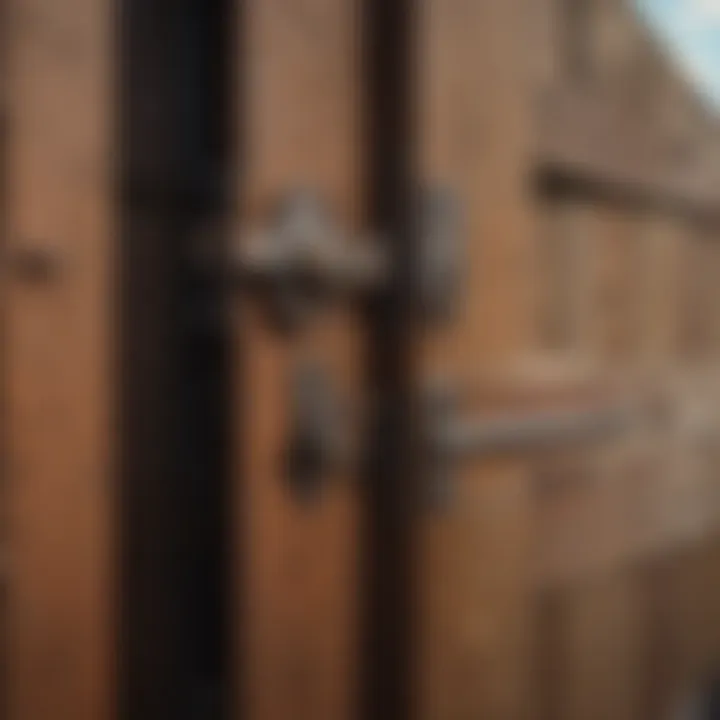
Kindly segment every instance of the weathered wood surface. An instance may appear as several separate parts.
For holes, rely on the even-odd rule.
[[[505,367],[525,359],[530,348],[531,328],[529,297],[532,212],[526,193],[531,134],[528,87],[523,59],[522,3],[438,0],[421,5],[417,67],[418,157],[421,184],[446,186],[456,193],[464,212],[468,243],[466,275],[456,317],[445,326],[428,331],[422,343],[420,386],[441,375],[456,383],[463,395],[476,387],[484,375],[502,376]],[[455,717],[521,718],[526,697],[524,663],[528,633],[528,547],[532,507],[527,464],[521,457],[498,460],[472,462],[458,469],[453,499],[447,512],[426,508],[417,519],[417,655],[415,659],[414,716],[428,720]]]
[[[112,430],[110,392],[111,339],[114,326],[112,310],[113,208],[112,204],[113,32],[111,2],[84,0],[11,2],[4,6],[7,107],[7,258],[3,273],[6,319],[3,360],[8,501],[8,667],[8,717],[12,720],[98,720],[113,717],[113,622],[115,556],[113,550],[113,483],[110,468]],[[13,261],[26,249],[57,255],[58,265],[39,277]]]
[[[237,305],[235,427],[237,453],[234,516],[236,562],[233,568],[236,589],[238,712],[250,719],[341,720],[352,716],[358,704],[360,524],[356,467],[328,479],[326,490],[315,500],[300,501],[287,482],[287,441],[290,428],[293,374],[308,362],[317,362],[336,386],[341,400],[350,404],[352,417],[363,416],[358,402],[363,352],[355,311],[341,307],[298,336],[284,336],[269,324],[267,312],[247,297]],[[242,239],[272,218],[273,207],[288,191],[314,190],[347,231],[362,227],[362,168],[360,2],[308,0],[290,5],[267,0],[243,5],[239,17],[236,85],[238,153],[236,157],[237,194],[235,236]]]
[[[690,560],[714,547],[718,516],[715,439],[718,431],[718,255],[710,238],[719,207],[712,166],[697,147],[714,147],[713,127],[640,28],[626,28],[627,17],[616,3],[592,4],[587,19],[592,57],[585,83],[565,69],[566,55],[549,53],[542,68],[522,66],[514,55],[521,45],[517,6],[438,1],[424,5],[419,24],[420,167],[422,181],[450,185],[466,205],[469,248],[466,293],[454,322],[428,332],[422,348],[424,382],[439,374],[457,381],[467,406],[489,414],[498,409],[525,412],[589,394],[631,402],[635,415],[622,434],[591,446],[559,445],[555,453],[509,455],[461,465],[451,507],[418,523],[417,717],[462,717],[634,718],[655,717],[679,697],[681,683],[671,662],[679,639],[662,640],[667,627],[693,635],[683,600],[701,612],[691,591],[664,607],[652,603],[676,581],[664,558],[679,557],[677,568],[693,563],[698,581],[714,586],[716,574],[710,563]],[[560,3],[543,3],[536,9],[544,42],[551,42]],[[720,648],[708,640],[694,669],[699,684]],[[611,33],[622,35],[624,52],[613,55]],[[665,116],[669,97],[681,105],[676,117]],[[543,621],[544,598],[550,598],[552,622]],[[529,178],[538,184],[536,197],[526,193]]]
[[[535,82],[544,88],[538,104],[535,154],[542,191],[538,197],[541,221],[537,237],[536,314],[538,348],[544,356],[573,358],[604,382],[638,398],[643,413],[621,438],[591,451],[573,448],[537,463],[533,495],[534,646],[531,694],[538,699],[535,718],[663,718],[716,672],[720,650],[714,606],[720,574],[715,563],[720,512],[717,458],[719,367],[717,320],[720,308],[717,236],[718,199],[713,160],[719,128],[640,26],[630,28],[623,3],[590,3],[588,33],[613,38],[627,51],[610,57],[591,43],[595,73],[583,79],[569,77],[559,37],[544,32],[545,72],[536,72]],[[610,59],[622,70],[621,77],[607,66]]]
[[[570,720],[659,718],[717,669],[720,658],[720,488],[718,481],[720,418],[720,291],[718,129],[636,27],[628,28],[619,2],[599,0],[565,26],[556,1],[537,2],[538,64],[528,67],[526,7],[520,0],[430,0],[415,7],[414,150],[420,184],[451,187],[464,208],[469,243],[464,293],[453,321],[416,334],[418,395],[439,374],[456,381],[470,412],[521,412],[617,399],[632,402],[636,417],[621,434],[590,446],[559,445],[553,453],[508,453],[461,464],[449,508],[421,507],[413,520],[412,717]],[[9,720],[105,720],[113,716],[113,573],[110,457],[111,205],[112,24],[109,3],[82,0],[7,0],[8,118],[8,246],[41,245],[62,250],[61,273],[43,284],[9,274],[5,280],[8,533],[8,686]],[[362,519],[355,471],[331,480],[325,495],[308,505],[291,496],[284,466],[292,369],[311,358],[324,365],[359,412],[366,350],[356,313],[342,308],[301,339],[278,335],[252,297],[233,300],[236,353],[233,440],[237,450],[233,508],[236,713],[254,720],[344,720],[359,707]],[[239,237],[264,222],[286,190],[315,189],[348,229],[364,227],[367,179],[367,109],[359,0],[308,0],[292,5],[260,0],[238,12],[234,229]]]

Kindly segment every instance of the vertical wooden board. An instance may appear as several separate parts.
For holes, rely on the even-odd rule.
[[[113,20],[110,2],[93,0],[11,0],[7,3],[8,43],[8,205],[7,326],[5,373],[9,494],[9,553],[12,567],[9,578],[9,717],[13,720],[105,720],[113,715],[112,680],[113,651],[111,627],[113,619],[112,485],[109,469],[111,429],[108,385],[113,317],[111,310],[112,208],[111,151]],[[14,260],[24,248],[57,255],[59,264],[44,278],[25,273]]]
[[[640,361],[645,371],[654,373],[670,370],[675,358],[679,320],[679,299],[681,283],[680,262],[680,238],[676,223],[670,218],[660,215],[648,217],[640,231],[642,274],[638,279],[641,284],[640,301]]]
[[[645,218],[636,210],[599,204],[595,211],[597,279],[593,311],[596,333],[594,350],[597,363],[604,375],[625,383],[639,400],[643,391],[641,371],[644,358],[645,302],[650,290],[646,263]],[[607,559],[616,567],[629,563],[648,542],[648,524],[654,512],[653,491],[655,468],[644,426],[635,424],[601,450],[598,478],[607,502],[607,512],[601,532]]]
[[[0,479],[0,572],[2,579],[0,586],[0,642],[3,650],[0,654],[0,697],[3,701],[0,717],[7,717],[7,688],[8,676],[7,672],[8,646],[7,576],[8,568],[7,560],[8,532],[8,483],[7,472],[2,472]],[[0,55],[0,107],[3,118],[7,119],[7,49],[5,9],[4,4],[0,9],[0,36],[4,50]],[[0,138],[0,162],[5,170],[0,186],[0,211],[6,220],[7,184],[7,131]],[[6,312],[6,295],[3,290],[4,282],[0,278],[0,341],[5,344]],[[5,469],[8,437],[5,431],[5,417],[0,420],[0,458],[0,462]],[[6,407],[6,385],[0,386],[0,406]],[[0,249],[5,247],[7,225],[0,234]]]
[[[599,268],[598,293],[596,311],[600,326],[599,351],[604,360],[616,369],[626,369],[637,356],[639,333],[640,288],[638,280],[640,276],[641,225],[632,214],[600,206],[597,210],[599,218],[599,239],[598,258]]]
[[[671,711],[677,712],[699,693],[704,692],[717,675],[720,652],[720,636],[718,632],[718,546],[716,537],[708,537],[702,543],[664,551],[643,574],[645,585],[645,611],[648,634],[647,651],[647,698],[648,718],[666,717]]]
[[[358,410],[362,346],[355,316],[348,308],[332,312],[303,334],[288,338],[271,327],[256,298],[248,297],[240,301],[237,316],[236,440],[239,451],[234,523],[237,530],[237,605],[240,617],[237,676],[241,689],[239,713],[250,719],[340,720],[351,716],[356,708],[358,577],[358,491],[351,474],[329,478],[326,491],[316,500],[302,501],[290,490],[286,475],[286,455],[291,406],[293,373],[309,358],[325,367],[323,373],[337,388],[340,400]],[[237,75],[239,151],[237,157],[239,232],[242,236],[270,221],[275,203],[292,190],[314,190],[346,230],[358,229],[364,201],[361,195],[360,4],[355,0],[303,0],[291,3],[262,0],[242,4]],[[362,429],[352,426],[353,436]]]
[[[715,679],[720,669],[720,626],[718,622],[720,614],[718,607],[718,558],[717,535],[707,532],[693,550],[696,579],[693,588],[696,606],[691,616],[700,676],[706,684]]]
[[[671,650],[674,660],[674,685],[680,694],[695,691],[708,682],[716,668],[717,658],[716,634],[713,619],[716,615],[712,585],[713,577],[709,572],[708,561],[713,559],[705,543],[694,543],[668,555],[665,592],[667,599],[667,621],[672,630],[673,644]]]
[[[597,242],[592,206],[584,202],[563,198],[543,199],[538,253],[537,282],[540,288],[538,307],[540,311],[540,345],[544,351],[577,357],[586,362],[592,346],[595,290],[598,279]]]
[[[534,619],[537,624],[532,717],[538,720],[558,720],[621,717],[654,720],[665,717],[659,709],[669,707],[662,683],[667,676],[661,663],[667,649],[650,633],[650,625],[659,619],[650,613],[655,609],[644,592],[652,586],[633,572],[621,575],[599,575],[575,585],[559,585],[539,593],[534,608]]]
[[[720,673],[720,539],[715,526],[712,533],[706,539],[704,553],[704,564],[705,584],[703,600],[708,613],[706,617],[707,625],[707,639],[709,651],[710,667],[712,673],[716,674]]]
[[[600,575],[581,585],[567,590],[563,598],[562,625],[556,641],[561,645],[560,671],[554,681],[562,684],[562,690],[555,716],[558,720],[637,720],[642,707],[643,659],[642,606],[638,600],[634,579],[631,572],[622,572]]]
[[[583,582],[626,563],[633,552],[632,498],[635,491],[631,484],[637,479],[628,474],[628,446],[624,443],[615,443],[612,448],[602,448],[594,452],[584,448],[565,459],[567,466],[547,464],[535,479],[533,563],[534,575],[539,586],[553,588],[573,583]]]
[[[678,693],[676,668],[677,662],[674,645],[674,630],[669,609],[667,588],[668,572],[666,557],[660,554],[637,570],[641,593],[645,633],[644,655],[645,663],[645,680],[642,686],[644,694],[642,717],[650,720],[667,717],[671,708],[677,704]]]
[[[446,328],[430,334],[426,345],[427,367],[454,364],[460,372],[478,373],[482,369],[501,370],[532,345],[533,327],[533,205],[529,187],[531,139],[530,91],[526,66],[516,55],[523,41],[522,11],[517,0],[495,8],[476,1],[434,0],[421,5],[417,75],[419,79],[418,118],[420,184],[445,186],[455,193],[463,213],[468,246],[462,292],[456,316]]]
[[[696,237],[692,227],[684,221],[681,226],[682,238],[682,293],[680,299],[680,350],[684,363],[695,362],[701,359],[703,348],[703,340],[704,318],[702,313],[704,276],[702,265],[702,248]]]
[[[543,199],[539,203],[537,215],[540,222],[536,235],[536,245],[535,252],[537,267],[534,302],[536,313],[535,319],[538,345],[543,350],[551,353],[567,351],[572,331],[567,309],[568,288],[561,278],[567,277],[566,272],[568,268],[566,235],[563,231],[564,227],[561,203],[554,199],[547,200]]]
[[[648,667],[649,688],[655,695],[651,702],[658,712],[668,713],[672,710],[677,711],[697,688],[693,687],[693,678],[697,677],[692,648],[695,637],[688,619],[688,604],[693,592],[687,585],[689,564],[687,552],[665,551],[655,564],[654,571],[647,576],[646,607],[651,620],[651,630],[650,643],[655,649],[654,661]]]
[[[718,232],[714,229],[705,231],[705,237],[708,248],[708,269],[709,281],[708,305],[706,309],[709,325],[711,360],[716,363],[720,357],[720,283],[718,279],[720,275],[720,248],[717,242]]]
[[[533,83],[535,90],[534,100],[540,104],[546,98],[564,69],[561,44],[562,36],[562,17],[559,5],[555,0],[541,0],[532,4],[530,20],[532,57],[536,60],[532,63]]]
[[[532,635],[532,644],[530,689],[531,709],[528,716],[534,720],[558,720],[558,710],[563,697],[563,650],[561,641],[564,615],[562,594],[552,589],[542,589],[535,593],[532,608],[532,619],[534,631]]]
[[[644,425],[634,433],[639,454],[638,476],[644,486],[643,521],[635,523],[643,548],[655,552],[671,546],[687,516],[682,501],[690,475],[686,460],[686,442],[678,431],[678,421],[683,413],[683,403],[678,403],[678,350],[682,334],[683,316],[683,288],[686,270],[685,241],[682,224],[675,216],[652,212],[643,220],[640,230],[640,275],[638,296],[640,307],[638,333],[637,375],[649,393],[650,412]]]
[[[683,261],[681,321],[681,349],[685,360],[699,363],[711,361],[714,349],[714,296],[717,291],[717,249],[709,233],[700,226],[687,221],[683,228]]]
[[[646,658],[647,662],[647,709],[649,718],[666,717],[672,711],[676,712],[695,695],[706,690],[708,684],[717,677],[720,654],[720,637],[718,619],[718,545],[716,536],[710,536],[698,544],[666,550],[655,558],[642,573],[645,590],[645,612],[647,632]]]
[[[531,140],[530,115],[530,85],[523,56],[525,5],[514,0],[488,3],[481,0],[433,0],[418,4],[417,87],[419,183],[445,187],[454,192],[462,208],[468,245],[461,297],[456,314],[446,326],[428,332],[421,346],[419,386],[439,374],[455,383],[461,398],[468,399],[483,372],[504,374],[510,364],[523,362],[533,343],[531,199],[527,189]],[[424,509],[417,522],[417,626],[414,666],[414,717],[438,720],[448,718],[521,718],[527,696],[528,566],[528,535],[531,510],[526,462],[512,458],[495,462],[463,463],[456,474],[454,495],[447,510]],[[464,409],[471,413],[480,409],[469,403]]]
[[[459,475],[452,509],[443,517],[423,522],[420,562],[419,616],[416,688],[416,715],[423,718],[472,717],[507,718],[523,717],[527,688],[526,670],[529,626],[528,607],[528,503],[523,475],[509,463],[477,469],[473,468]]]

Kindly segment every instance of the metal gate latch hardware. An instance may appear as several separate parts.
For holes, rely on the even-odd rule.
[[[292,396],[287,458],[287,474],[291,487],[298,498],[305,501],[313,500],[320,494],[329,477],[340,470],[348,464],[351,450],[347,409],[343,407],[328,375],[321,366],[314,364],[304,364],[296,369],[292,377]]]
[[[245,239],[238,248],[235,259],[241,278],[262,290],[275,323],[284,329],[295,329],[303,326],[321,312],[338,296],[360,294],[383,284],[387,274],[386,257],[379,242],[369,239],[350,239],[342,232],[326,207],[310,193],[300,191],[290,194],[282,200],[267,229]]]
[[[339,297],[363,295],[384,287],[390,276],[389,248],[374,238],[350,238],[341,230],[329,211],[317,198],[308,192],[296,191],[283,198],[266,228],[246,238],[238,245],[233,261],[240,278],[261,292],[275,324],[282,329],[291,330],[303,327]],[[464,233],[459,203],[451,191],[444,188],[425,188],[419,192],[417,206],[412,208],[414,227],[413,271],[416,282],[421,320],[431,322],[448,322],[460,296],[464,271]]]
[[[467,266],[465,221],[462,216],[461,205],[454,192],[445,187],[428,187],[419,192],[419,205],[415,216],[418,223],[415,233],[418,251],[417,256],[418,289],[420,297],[421,319],[426,322],[443,323],[450,321],[462,294]]]
[[[459,395],[453,388],[438,386],[426,392],[423,438],[427,455],[427,486],[431,504],[435,506],[447,505],[452,495],[453,487],[452,478],[458,462],[478,456],[537,451],[549,451],[576,444],[604,442],[623,432],[634,419],[633,409],[626,404],[557,408],[540,408],[523,412],[488,413],[470,418],[459,417]]]

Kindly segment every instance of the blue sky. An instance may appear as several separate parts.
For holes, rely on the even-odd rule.
[[[636,0],[637,5],[648,18],[651,23],[677,53],[682,63],[701,89],[720,107],[720,0]]]

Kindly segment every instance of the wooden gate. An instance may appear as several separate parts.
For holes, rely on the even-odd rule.
[[[582,13],[553,0],[536,3],[531,16],[522,0],[351,0],[5,1],[7,153],[3,355],[7,505],[8,720],[108,720],[113,717],[347,720],[354,718],[606,720],[664,718],[715,679],[720,643],[717,456],[720,334],[717,125],[621,0],[589,2]]]

